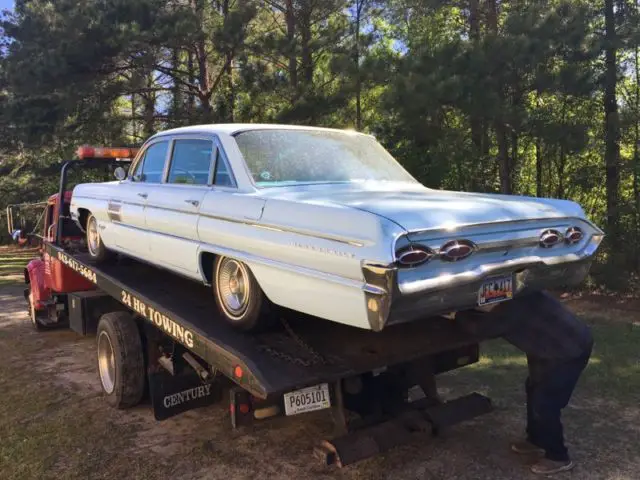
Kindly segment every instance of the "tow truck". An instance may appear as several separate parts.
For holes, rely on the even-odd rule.
[[[220,402],[228,402],[231,428],[243,427],[278,416],[293,416],[319,410],[330,412],[335,426],[334,438],[318,440],[314,452],[325,464],[343,467],[413,440],[418,434],[437,434],[443,429],[493,410],[490,399],[476,392],[446,402],[437,394],[436,375],[477,363],[480,343],[488,339],[463,326],[492,320],[481,312],[425,319],[374,332],[315,319],[290,311],[280,311],[280,324],[272,330],[255,335],[236,331],[215,317],[216,308],[207,289],[156,267],[121,257],[111,264],[97,266],[89,260],[82,231],[69,217],[69,179],[71,171],[128,166],[136,150],[80,147],[77,159],[62,163],[59,191],[47,200],[40,254],[25,269],[26,294],[32,326],[39,331],[66,327],[83,336],[95,336],[99,381],[109,405],[122,410],[149,400],[158,422],[186,411]]]

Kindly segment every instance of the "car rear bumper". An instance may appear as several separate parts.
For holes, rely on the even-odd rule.
[[[526,290],[535,291],[576,285],[582,282],[589,272],[593,257],[601,240],[601,236],[594,236],[580,252],[543,258],[534,256],[508,260],[501,262],[483,265],[478,268],[455,275],[439,276],[402,283],[397,283],[397,270],[395,266],[384,266],[365,264],[363,270],[366,282],[365,292],[367,313],[371,330],[380,331],[388,325],[412,321],[421,318],[474,308],[478,306],[478,293],[484,281],[494,276],[513,274],[513,291],[514,297]]]
[[[537,265],[518,271],[508,269],[498,270],[480,280],[430,293],[419,293],[397,296],[393,302],[385,325],[389,325],[411,321],[428,316],[445,314],[451,312],[472,309],[478,307],[478,294],[484,282],[495,275],[513,275],[513,293],[515,298],[525,291],[537,291],[576,285],[580,284],[588,274],[592,260],[587,259],[577,262],[548,266]]]

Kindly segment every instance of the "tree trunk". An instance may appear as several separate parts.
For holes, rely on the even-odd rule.
[[[137,140],[138,138],[138,132],[136,114],[136,99],[137,95],[133,92],[131,95],[131,118],[132,134],[133,138]]]
[[[194,56],[192,51],[188,51],[187,65],[188,79],[190,85],[195,85],[195,77]],[[193,115],[195,110],[195,94],[189,91],[187,99],[187,115],[189,119],[193,119]]]
[[[202,24],[195,43],[195,58],[198,69],[197,73],[198,85],[198,98],[201,104],[202,116],[202,121],[208,122],[213,120],[213,110],[210,102],[212,94],[211,87],[211,80],[209,72],[208,55],[207,56],[204,27]],[[198,19],[202,22],[204,19],[204,0],[193,0],[192,6]]]
[[[501,189],[501,193],[506,194],[512,194],[511,173],[511,168],[509,160],[509,153],[506,129],[501,119],[497,119],[495,122],[495,126],[496,138],[498,146],[499,172]]]
[[[478,185],[479,175],[482,170],[482,165],[484,157],[483,152],[483,124],[482,120],[476,112],[473,104],[471,104],[470,123],[472,147],[473,149],[471,163],[471,190],[478,191]],[[470,38],[474,46],[478,45],[480,38],[480,23],[479,0],[469,0],[469,22]]]
[[[180,124],[182,115],[183,108],[182,93],[179,86],[178,82],[174,79],[172,89],[172,115],[170,119],[170,124],[175,127]],[[179,68],[180,60],[180,53],[179,49],[175,48],[172,52],[172,68],[177,69]]]
[[[565,197],[564,184],[564,180],[566,160],[566,155],[565,148],[563,144],[561,144],[560,147],[558,167],[557,171],[558,177],[558,186],[557,190],[556,197],[561,199]]]
[[[296,90],[298,86],[297,63],[297,57],[295,36],[296,24],[295,14],[293,0],[286,0],[286,8],[285,12],[286,26],[286,30],[288,45],[288,65],[290,85]]]
[[[542,161],[541,142],[540,137],[536,136],[535,145],[536,169],[536,196],[541,198],[544,194],[543,192],[542,181],[543,166]]]
[[[227,122],[233,123],[235,115],[235,87],[233,73],[234,53],[232,48],[225,54],[226,61],[225,74],[227,81],[227,96],[225,117]],[[229,16],[229,0],[224,0],[222,3],[222,11],[225,19]]]
[[[356,17],[355,40],[354,60],[356,71],[356,129],[360,132],[362,129],[361,101],[362,87],[362,83],[360,67],[360,39],[361,17],[367,0],[356,0]]]
[[[498,111],[494,120],[494,126],[498,148],[499,173],[501,189],[502,194],[512,194],[511,167],[509,153],[507,129],[504,120],[505,99],[504,90],[501,78],[496,78],[496,90],[498,99],[498,103],[497,107]],[[498,0],[488,0],[487,24],[490,31],[497,40],[498,36]]]
[[[635,238],[640,238],[640,183],[639,179],[640,175],[640,66],[639,62],[640,58],[639,46],[636,45],[634,51],[635,77],[636,84],[635,87],[635,110],[634,133],[633,162],[633,188],[635,211]],[[636,271],[640,271],[640,242],[634,242],[635,248],[635,260],[634,265]],[[635,9],[636,15],[640,14],[640,2],[636,0]]]
[[[304,82],[306,87],[312,85],[314,68],[313,63],[311,43],[311,30],[313,6],[311,2],[304,2],[304,7],[300,10],[300,17],[301,49],[301,64]]]
[[[142,95],[143,103],[143,119],[144,123],[143,130],[144,136],[147,138],[151,136],[155,133],[155,105],[156,101],[155,94],[151,89],[153,86],[153,79],[150,73],[146,82],[149,91]]]
[[[536,197],[543,197],[544,194],[542,182],[543,172],[543,167],[542,148],[540,135],[536,127],[535,138],[535,147],[536,169]],[[536,90],[536,108],[540,109],[540,94],[539,90]]]
[[[619,186],[620,178],[619,165],[620,147],[619,143],[620,133],[616,93],[617,81],[617,43],[616,24],[614,8],[614,0],[605,0],[605,56],[604,99],[605,123],[605,152],[606,182],[607,212],[607,224],[609,231],[611,243],[615,245],[619,240],[618,236],[619,214]]]
[[[514,128],[511,133],[511,151],[510,172],[510,182],[512,191],[518,191],[518,186],[516,182],[517,178],[516,172],[517,168],[518,155],[519,143],[519,136],[517,131]]]

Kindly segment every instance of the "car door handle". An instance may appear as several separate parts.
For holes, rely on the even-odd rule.
[[[198,206],[200,202],[197,200],[185,200],[185,202],[190,204],[196,207]]]
[[[138,193],[137,195],[145,199],[149,196],[148,195],[147,193]]]

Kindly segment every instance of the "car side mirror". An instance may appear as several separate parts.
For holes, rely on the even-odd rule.
[[[114,175],[117,180],[122,181],[125,179],[127,174],[126,173],[125,169],[122,167],[117,167],[114,172]]]

